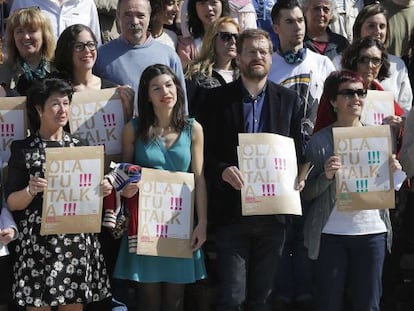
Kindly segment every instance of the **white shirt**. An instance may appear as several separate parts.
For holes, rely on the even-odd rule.
[[[275,52],[272,57],[272,66],[269,73],[268,79],[276,83],[296,91],[303,101],[307,98],[308,107],[307,108],[307,116],[313,124],[316,118],[317,107],[322,93],[325,80],[331,72],[335,70],[334,65],[328,57],[318,54],[308,49],[306,51],[306,55],[303,61],[295,64],[288,64],[282,56]],[[309,84],[310,85],[309,92],[308,89]]]
[[[40,8],[44,14],[46,14],[50,19],[56,40],[63,31],[69,26],[76,24],[83,24],[89,26],[96,37],[99,43],[101,43],[101,34],[97,9],[94,0],[67,0],[60,6],[55,0],[14,0],[11,9],[11,13],[19,9],[36,6]]]
[[[383,233],[388,231],[385,224],[382,220],[380,216],[379,210],[365,210],[346,212],[338,211],[336,205],[330,215],[327,222],[321,232],[329,234],[346,235],[361,235]]]
[[[337,6],[336,13],[334,17],[333,21],[329,26],[333,33],[334,32],[340,34],[346,38],[347,38],[350,43],[353,39],[353,26],[356,18],[359,12],[364,6],[364,0],[337,0],[336,2]]]
[[[154,39],[159,42],[169,46],[173,49],[175,50],[177,45],[178,39],[176,33],[168,29],[163,29],[163,31],[161,35],[159,37],[155,38]]]

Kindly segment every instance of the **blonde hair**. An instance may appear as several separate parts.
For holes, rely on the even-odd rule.
[[[185,74],[185,78],[190,79],[194,74],[199,73],[212,77],[212,72],[217,59],[215,44],[219,29],[223,24],[232,24],[236,27],[238,32],[240,32],[240,27],[236,21],[232,17],[226,16],[218,19],[213,23],[209,27],[203,37],[202,46],[201,50],[198,57],[193,61],[188,64]],[[236,67],[235,61],[233,61],[231,66]]]
[[[7,21],[6,31],[8,58],[8,60],[11,65],[15,64],[19,56],[19,52],[16,46],[14,38],[14,32],[17,27],[40,27],[42,34],[42,43],[41,52],[45,59],[49,61],[53,58],[55,47],[55,40],[51,24],[47,16],[44,15],[38,7],[33,7],[29,8],[24,8],[16,11],[11,15],[9,17]]]

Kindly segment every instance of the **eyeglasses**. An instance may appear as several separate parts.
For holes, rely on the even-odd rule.
[[[267,57],[270,53],[270,51],[265,49],[253,49],[251,50],[243,50],[242,54],[243,53],[247,54],[250,58],[254,58],[258,56],[257,55],[262,58]]]
[[[365,98],[367,95],[367,90],[365,89],[341,89],[343,90],[338,90],[337,95],[341,95],[347,100],[349,100],[355,97],[357,94],[358,98]]]
[[[97,43],[93,41],[89,41],[85,43],[83,42],[76,42],[73,46],[73,50],[77,52],[81,52],[85,50],[86,46],[87,47],[89,51],[95,51],[97,46]]]
[[[229,42],[233,37],[236,41],[237,39],[239,34],[238,33],[224,32],[218,32],[218,35],[223,42]]]
[[[376,67],[382,64],[382,59],[380,58],[374,57],[362,56],[358,58],[358,63],[367,64],[371,63],[372,65]]]

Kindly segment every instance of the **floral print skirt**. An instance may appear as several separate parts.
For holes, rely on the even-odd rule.
[[[43,236],[39,235],[41,218],[39,215],[40,211],[28,208],[24,212],[24,219],[19,222],[19,234],[16,249],[16,259],[14,267],[14,277],[13,292],[15,301],[21,306],[32,306],[37,307],[79,303],[84,304],[94,301],[98,301],[110,296],[108,277],[103,256],[100,250],[100,244],[96,235],[88,233],[51,235]]]

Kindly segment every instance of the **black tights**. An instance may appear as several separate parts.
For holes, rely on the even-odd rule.
[[[185,284],[159,283],[138,283],[137,287],[138,293],[138,310],[155,311],[183,311],[183,305]]]

